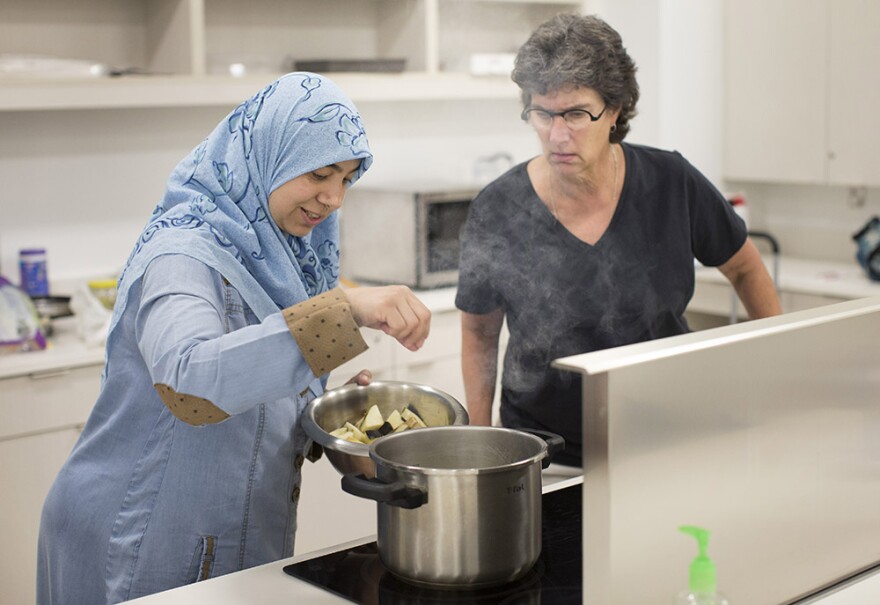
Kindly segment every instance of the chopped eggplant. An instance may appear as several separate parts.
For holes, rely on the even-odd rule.
[[[419,419],[423,421],[421,415],[411,402],[410,404],[407,405],[406,409],[417,416]]]
[[[421,428],[427,426],[418,414],[414,412],[408,407],[401,412],[401,415],[405,423],[411,428]]]
[[[352,438],[351,440],[363,443],[369,443],[368,437],[359,429],[355,426],[349,422],[344,425],[352,434]]]
[[[366,419],[368,411],[364,411],[359,417],[356,421],[351,421],[351,422],[354,426],[360,430],[362,430],[362,427]]]
[[[372,430],[377,430],[385,421],[377,405],[374,404],[370,407],[360,428],[364,433]]]
[[[377,439],[388,434],[416,428],[422,428],[427,426],[414,406],[410,404],[400,410],[392,410],[387,418],[383,418],[382,414],[377,405],[373,405],[359,416],[356,421],[347,422],[341,427],[329,433],[335,437],[353,442],[368,444]]]
[[[394,409],[387,419],[387,423],[391,425],[392,429],[395,429],[402,424],[403,424],[403,420],[399,411]]]
[[[372,440],[379,438],[392,432],[393,430],[392,426],[386,421],[379,428],[375,429],[370,429],[366,431],[367,436]]]
[[[345,440],[348,440],[352,435],[351,431],[343,426],[330,432],[332,436]]]

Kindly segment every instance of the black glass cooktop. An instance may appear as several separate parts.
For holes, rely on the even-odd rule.
[[[519,580],[504,585],[476,590],[443,588],[436,589],[410,584],[388,572],[379,559],[376,541],[307,560],[284,567],[286,573],[334,593],[355,603],[374,605],[439,605],[444,604],[503,605],[559,605],[580,604],[582,600],[582,485],[578,484],[544,494],[542,502],[542,552],[533,569]]]

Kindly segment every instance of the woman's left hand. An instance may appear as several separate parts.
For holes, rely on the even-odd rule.
[[[362,386],[366,386],[370,384],[372,380],[372,375],[370,371],[366,369],[360,371],[357,375],[348,380],[345,384],[356,384]]]

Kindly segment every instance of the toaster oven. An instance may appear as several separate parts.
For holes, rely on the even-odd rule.
[[[470,203],[478,191],[470,188],[418,190],[410,188],[354,188],[347,193],[345,202],[340,212],[341,246],[341,276],[356,282],[379,284],[403,284],[415,289],[427,289],[457,285],[459,256],[459,233],[466,219]]]

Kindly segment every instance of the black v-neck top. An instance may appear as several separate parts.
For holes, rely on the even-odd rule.
[[[560,461],[580,465],[581,396],[579,375],[549,367],[556,358],[689,332],[683,313],[694,292],[694,258],[708,266],[722,265],[745,243],[746,227],[720,192],[679,153],[623,143],[627,171],[618,205],[606,231],[593,246],[582,241],[560,224],[538,197],[528,177],[525,163],[519,164],[485,188],[473,201],[461,237],[461,253],[456,307],[477,315],[504,308],[510,336],[503,365],[501,414],[506,425],[551,430],[565,437],[569,445]]]

